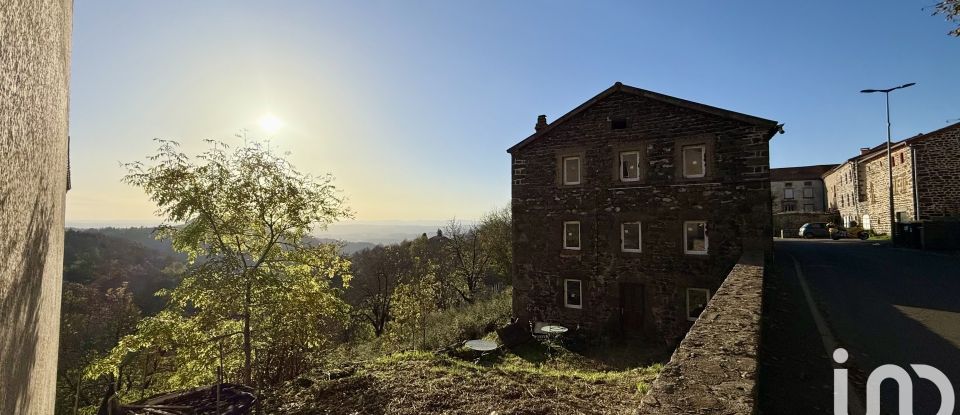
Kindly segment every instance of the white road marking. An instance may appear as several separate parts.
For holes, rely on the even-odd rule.
[[[794,265],[795,271],[805,298],[807,304],[821,338],[827,356],[833,356],[833,352],[838,348],[837,342],[825,320],[819,310],[816,306],[810,290],[802,271],[799,261],[792,255],[788,254]],[[848,399],[850,413],[857,415],[861,415],[866,413],[863,404],[855,394],[852,399]]]

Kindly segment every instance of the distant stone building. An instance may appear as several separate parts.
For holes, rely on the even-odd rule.
[[[893,172],[894,208],[895,220],[903,222],[951,217],[960,217],[960,122],[941,129],[894,143],[891,148],[891,161]],[[876,147],[861,149],[861,154],[826,172],[823,177],[827,193],[828,208],[836,210],[842,217],[845,225],[855,222],[878,233],[889,233],[888,169],[885,143]]]
[[[0,303],[0,414],[53,414],[54,408],[57,367],[63,256],[65,192],[68,186],[67,158],[68,150],[68,95],[72,16],[72,0],[1,0],[0,5],[0,155]]]
[[[611,87],[550,124],[540,115],[533,134],[509,149],[512,160],[512,203],[514,259],[514,314],[524,321],[558,323],[572,328],[657,338],[673,343],[682,337],[744,250],[772,248],[768,140],[782,128],[775,122],[616,83]]]
[[[827,197],[822,178],[822,174],[838,165],[832,164],[830,165],[821,165],[770,169],[771,192],[773,213],[794,212],[825,212],[827,208],[826,201]]]

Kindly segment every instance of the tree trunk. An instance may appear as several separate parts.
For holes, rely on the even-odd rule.
[[[250,308],[251,302],[251,283],[248,278],[246,283],[244,305],[243,322],[243,344],[244,360],[243,377],[245,385],[252,386],[252,352],[251,341],[250,316],[251,312]]]
[[[73,412],[74,415],[78,415],[79,399],[81,390],[81,386],[83,379],[83,374],[81,373],[78,377],[77,386],[74,399]]]

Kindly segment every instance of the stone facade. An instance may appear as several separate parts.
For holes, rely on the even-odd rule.
[[[514,314],[523,320],[553,322],[594,332],[635,334],[675,344],[689,328],[688,289],[706,289],[689,292],[696,303],[713,293],[747,247],[766,251],[772,248],[768,140],[781,128],[774,122],[617,84],[550,124],[541,118],[536,133],[511,148],[514,263]],[[693,149],[701,152],[705,168],[702,177],[685,177],[684,166],[697,157],[684,155]],[[621,237],[624,227],[640,226],[639,251],[627,252]],[[579,249],[565,249],[566,222],[579,222]],[[577,183],[569,184],[561,166],[568,157],[581,160]],[[628,182],[622,178],[625,153],[639,169]],[[697,239],[699,225],[688,221],[705,221],[706,242]]]
[[[644,415],[665,414],[756,414],[758,374],[758,361],[763,294],[764,263],[762,254],[748,251],[727,277],[696,323],[685,337],[642,400],[639,413]]]
[[[894,209],[895,220],[903,222],[960,216],[960,122],[942,129],[892,144],[890,161],[893,169]],[[861,155],[853,158],[824,174],[823,178],[828,194],[828,207],[839,212],[846,226],[853,220],[874,232],[886,234],[890,231],[887,158],[885,144],[871,149],[864,149]]]
[[[72,14],[72,0],[2,0],[0,4],[0,161],[0,295],[0,414],[52,414],[54,410],[59,328],[64,228],[64,200],[67,187],[68,93]]]
[[[960,122],[940,130],[907,140],[917,158],[914,179],[918,204],[916,215],[918,220],[925,220],[960,216]]]
[[[794,212],[824,212],[828,209],[826,201],[827,195],[821,175],[837,165],[819,165],[815,166],[792,167],[771,169],[770,174],[772,205],[773,213]]]

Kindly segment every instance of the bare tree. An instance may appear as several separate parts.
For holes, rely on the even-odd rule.
[[[412,265],[410,256],[406,255],[404,243],[387,246],[379,246],[361,251],[354,254],[352,260],[354,277],[348,297],[350,302],[354,305],[357,316],[370,323],[376,336],[380,337],[384,332],[391,317],[393,294],[398,285],[409,279]]]
[[[491,258],[484,249],[480,228],[476,226],[464,227],[462,223],[454,219],[449,222],[445,231],[449,239],[445,245],[453,266],[454,282],[448,287],[453,290],[466,302],[472,304],[483,285],[483,280],[488,270],[488,264]]]

